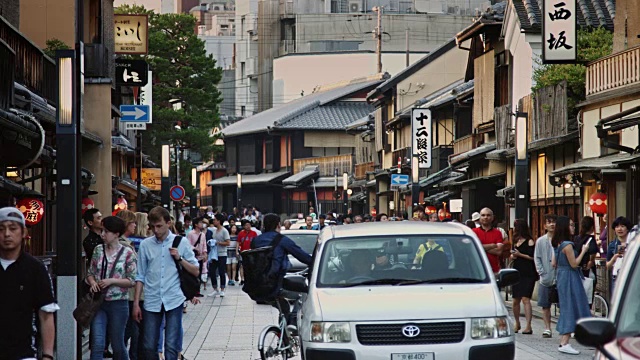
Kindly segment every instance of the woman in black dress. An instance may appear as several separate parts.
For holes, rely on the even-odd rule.
[[[513,311],[516,323],[516,332],[520,331],[520,303],[524,303],[524,311],[527,324],[522,333],[528,335],[533,333],[531,328],[532,314],[532,310],[531,299],[537,277],[534,261],[534,256],[535,242],[531,236],[528,225],[524,219],[516,219],[514,223],[513,242],[513,247],[511,253],[511,258],[513,261],[513,268],[519,271],[520,275],[520,280],[518,284],[512,286],[513,306]]]

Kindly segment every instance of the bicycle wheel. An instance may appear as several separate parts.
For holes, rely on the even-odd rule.
[[[273,359],[286,359],[284,352],[280,350],[279,346],[281,334],[281,329],[275,326],[271,326],[264,329],[261,334],[259,339],[258,348],[260,355],[262,360]]]
[[[594,317],[603,318],[607,318],[609,310],[608,305],[606,301],[601,295],[597,294],[595,294],[593,300],[591,312]]]

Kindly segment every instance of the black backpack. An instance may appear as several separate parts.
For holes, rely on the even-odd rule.
[[[193,299],[200,291],[200,279],[184,269],[178,261],[174,259],[177,268],[180,281],[181,289],[187,301]],[[176,236],[173,242],[172,247],[177,249],[182,239],[182,236]]]
[[[252,249],[241,252],[245,282],[242,290],[250,296],[252,300],[258,301],[267,300],[272,296],[278,285],[278,275],[269,275],[271,268],[274,255],[274,250],[279,244],[283,236],[282,234],[277,234],[269,246],[254,248],[254,240],[251,244]]]

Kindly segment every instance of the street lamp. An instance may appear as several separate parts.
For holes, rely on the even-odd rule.
[[[190,196],[191,213],[192,219],[196,217],[197,215],[197,209],[198,203],[197,205],[198,189],[198,178],[197,169],[196,167],[192,167],[191,175],[191,179],[193,191],[191,198]]]
[[[240,212],[241,206],[242,186],[242,174],[238,173],[237,176],[237,203],[236,207]]]
[[[56,170],[57,178],[56,215],[57,290],[60,309],[57,314],[57,354],[59,358],[75,359],[78,349],[78,326],[68,326],[75,321],[72,314],[77,304],[78,296],[77,292],[79,271],[81,267],[81,221],[81,168],[80,155],[82,150],[81,139],[82,95],[80,83],[84,80],[79,68],[83,55],[83,46],[80,41],[77,50],[60,50],[56,52],[58,71],[58,99],[56,119],[56,143],[57,153]]]
[[[348,205],[348,194],[347,189],[348,191],[349,176],[347,172],[343,172],[343,194],[344,206],[343,213],[345,214],[347,213]]]
[[[170,187],[170,146],[167,144],[161,146],[161,157],[162,155],[161,164],[161,200],[164,207],[168,207],[170,202],[170,193],[169,195]]]
[[[515,145],[516,149],[515,164],[515,213],[516,219],[524,219],[528,221],[528,200],[529,188],[528,175],[529,177],[527,146],[527,137],[528,113],[520,112],[515,112],[515,130],[516,134]]]
[[[412,212],[415,212],[419,202],[420,185],[419,182],[419,165],[417,156],[412,156],[411,160],[412,180],[411,190],[412,208]]]

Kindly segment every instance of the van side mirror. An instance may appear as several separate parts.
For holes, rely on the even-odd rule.
[[[575,331],[575,339],[581,344],[591,347],[595,347],[604,353],[603,348],[606,344],[614,340],[616,336],[616,329],[614,324],[609,319],[587,318],[577,322],[577,325]]]
[[[300,293],[304,293],[308,292],[307,278],[302,275],[287,275],[284,279],[283,284],[283,288],[288,291],[296,292]]]
[[[518,283],[520,279],[520,276],[518,271],[514,269],[503,269],[498,272],[497,278],[497,283],[499,288],[503,288],[505,287],[514,285]]]

